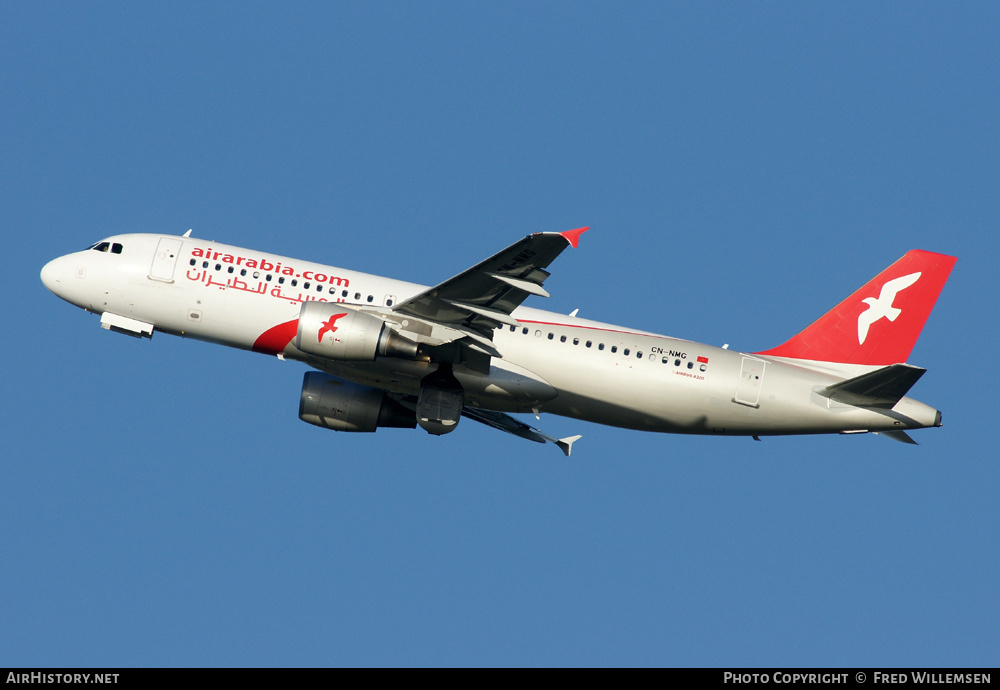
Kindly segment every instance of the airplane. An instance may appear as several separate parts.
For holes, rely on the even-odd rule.
[[[100,316],[103,329],[146,339],[158,331],[308,364],[300,394],[299,417],[312,425],[343,432],[373,432],[382,427],[421,428],[434,435],[450,434],[464,417],[535,442],[556,444],[567,457],[579,436],[555,438],[510,415],[548,413],[632,430],[726,436],[877,433],[905,443],[914,443],[907,430],[941,426],[941,412],[906,395],[926,370],[906,362],[957,258],[917,249],[909,252],[797,335],[771,350],[747,353],[591,320],[522,306],[529,297],[547,297],[548,266],[568,247],[577,247],[585,227],[569,231],[533,233],[454,277],[431,287],[191,237],[155,234],[118,234],[47,263],[41,270],[42,284],[63,300]]]

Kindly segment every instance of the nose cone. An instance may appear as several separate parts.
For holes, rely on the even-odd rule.
[[[47,289],[59,296],[60,294],[62,283],[65,279],[62,268],[63,263],[60,259],[56,259],[47,263],[42,269],[40,274],[41,280]]]

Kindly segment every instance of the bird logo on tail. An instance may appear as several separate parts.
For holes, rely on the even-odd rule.
[[[880,319],[886,317],[891,323],[902,313],[900,309],[892,306],[897,293],[914,284],[921,276],[921,272],[915,272],[886,282],[882,287],[878,298],[868,297],[862,301],[868,305],[868,309],[860,314],[858,318],[858,336],[859,344],[864,344],[867,337],[870,326]]]

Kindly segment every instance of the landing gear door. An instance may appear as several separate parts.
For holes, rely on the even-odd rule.
[[[765,361],[751,357],[743,357],[741,370],[736,392],[733,402],[756,408],[759,408],[759,399],[766,365]]]
[[[160,240],[154,256],[150,270],[149,277],[156,280],[167,282],[173,282],[173,275],[177,258],[180,252],[182,241],[176,238],[163,237]]]

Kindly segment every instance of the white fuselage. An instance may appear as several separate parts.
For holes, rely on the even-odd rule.
[[[511,314],[521,325],[497,328],[492,341],[503,358],[493,358],[490,375],[456,365],[454,373],[464,388],[467,403],[479,408],[511,412],[542,411],[618,427],[661,432],[742,435],[901,430],[939,425],[939,412],[906,396],[892,409],[876,410],[838,403],[816,391],[877,367],[831,364],[749,354],[521,306]],[[394,393],[417,396],[421,381],[437,364],[383,357],[371,363],[347,363],[325,360],[300,352],[292,342],[302,303],[312,301],[336,302],[367,309],[387,309],[425,290],[425,286],[193,238],[129,233],[104,240],[119,252],[87,250],[60,257],[44,267],[41,277],[48,288],[64,299],[87,310],[148,324],[163,332],[299,360],[340,377]]]

